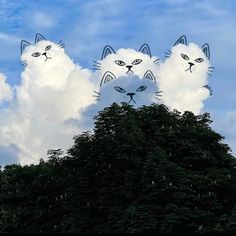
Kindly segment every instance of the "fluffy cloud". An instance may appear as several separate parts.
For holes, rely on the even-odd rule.
[[[73,143],[73,136],[85,130],[93,129],[93,118],[99,111],[115,102],[120,103],[125,102],[135,107],[157,103],[164,103],[174,109],[189,110],[198,113],[202,110],[202,102],[209,95],[209,91],[203,87],[207,81],[206,72],[209,66],[207,58],[202,49],[193,44],[185,45],[180,44],[173,48],[171,56],[159,68],[160,58],[151,55],[150,47],[144,43],[138,51],[131,49],[120,49],[116,51],[108,45],[104,48],[101,60],[95,61],[96,72],[94,73],[74,63],[64,51],[62,43],[54,43],[45,39],[42,35],[36,34],[35,45],[22,40],[21,48],[22,52],[21,60],[25,67],[21,75],[21,83],[14,87],[15,99],[11,100],[11,88],[6,84],[4,76],[0,76],[0,87],[2,91],[0,101],[10,100],[10,105],[1,109],[0,120],[0,139],[1,143],[0,152],[5,153],[7,148],[12,149],[12,159],[16,156],[21,164],[37,163],[41,157],[45,159],[47,150],[60,148],[66,151]],[[204,60],[201,67],[195,66],[189,67],[190,60],[200,64]],[[189,60],[184,59],[188,54]]]
[[[197,115],[201,113],[204,106],[203,101],[209,97],[210,93],[209,89],[204,86],[208,86],[208,74],[212,72],[213,69],[210,65],[209,59],[210,55],[209,46],[205,43],[202,48],[193,43],[187,45],[187,41],[185,35],[177,41],[171,51],[167,51],[167,59],[161,64],[160,69],[157,74],[158,81],[160,88],[163,92],[163,101],[171,110],[176,109],[182,112],[187,111],[185,110],[191,111]]]
[[[5,101],[10,101],[12,98],[12,91],[11,87],[7,84],[6,80],[6,76],[4,74],[0,73],[0,92],[1,90],[0,97],[0,104],[4,102]]]
[[[21,84],[14,88],[15,94],[15,100],[11,102],[10,106],[2,110],[0,117],[1,122],[0,139],[3,146],[14,145],[18,147],[18,157],[21,164],[26,164],[37,163],[40,158],[45,158],[48,149],[56,149],[60,148],[67,150],[73,143],[73,136],[78,134],[79,130],[69,125],[65,121],[70,118],[80,118],[79,110],[93,102],[92,91],[96,89],[91,81],[92,72],[73,63],[71,59],[65,54],[62,44],[58,44],[45,40],[39,35],[36,36],[36,45],[32,45],[26,42],[22,43],[22,54],[21,58],[25,68],[21,75]]]

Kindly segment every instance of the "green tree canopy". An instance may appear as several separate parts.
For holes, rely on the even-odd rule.
[[[0,214],[0,232],[36,233],[40,232],[69,233],[176,233],[236,232],[236,160],[230,153],[230,148],[222,142],[224,138],[212,130],[210,117],[208,113],[196,117],[190,112],[186,112],[182,115],[177,111],[171,112],[163,105],[156,105],[146,106],[136,109],[126,104],[120,105],[114,104],[99,113],[95,120],[95,127],[93,132],[85,132],[75,137],[73,146],[68,150],[68,154],[64,156],[60,149],[49,151],[49,161],[42,161],[37,165],[25,166],[15,165],[7,166],[1,171]]]

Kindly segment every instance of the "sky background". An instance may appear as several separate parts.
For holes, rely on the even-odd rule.
[[[23,69],[20,65],[20,43],[22,39],[34,43],[35,33],[42,33],[48,40],[56,42],[63,40],[66,46],[65,51],[74,61],[87,68],[92,69],[92,60],[100,59],[104,45],[110,44],[116,50],[120,48],[130,48],[139,49],[143,43],[148,43],[153,54],[164,60],[164,54],[181,35],[185,34],[189,42],[193,42],[201,46],[206,42],[210,44],[211,64],[216,68],[209,80],[209,84],[213,90],[213,96],[205,102],[205,111],[210,113],[213,121],[212,127],[226,138],[225,142],[229,144],[236,154],[236,109],[235,105],[236,97],[236,71],[236,26],[236,0],[230,0],[145,0],[69,0],[36,0],[0,0],[0,71],[7,76],[7,82],[13,86],[19,84],[21,80],[20,74]]]

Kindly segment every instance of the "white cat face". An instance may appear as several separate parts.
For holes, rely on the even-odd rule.
[[[175,70],[175,72],[182,73],[184,76],[193,77],[196,75],[203,75],[209,73],[209,76],[213,70],[213,67],[210,67],[210,53],[209,46],[208,44],[204,44],[201,49],[198,45],[197,45],[193,43],[187,44],[187,41],[185,36],[183,36],[179,39],[178,39],[171,51],[169,51],[165,54],[168,59],[165,61],[168,62],[173,65],[173,70]]]
[[[96,97],[97,101],[105,106],[107,106],[115,102],[119,104],[124,102],[134,106],[134,107],[138,107],[144,105],[149,105],[154,102],[157,102],[161,97],[161,91],[159,91],[154,77],[151,71],[147,71],[143,78],[130,73],[124,76],[120,76],[119,78],[115,78],[114,74],[110,72],[106,72],[104,79],[102,82],[103,83],[101,87],[99,92],[95,92],[94,96]]]
[[[55,65],[55,62],[61,62],[62,58],[64,58],[65,53],[64,52],[64,44],[60,42],[57,44],[47,40],[41,35],[37,33],[35,40],[35,45],[31,45],[31,44],[24,40],[22,40],[21,45],[21,53],[22,53],[21,57],[22,65],[26,68],[29,64],[31,67],[40,66],[46,66]]]
[[[102,57],[100,61],[95,61],[95,70],[100,70],[103,78],[107,71],[110,71],[117,77],[126,75],[128,73],[132,73],[141,77],[142,78],[147,70],[153,71],[157,70],[160,60],[156,57],[152,57],[149,46],[145,43],[138,51],[131,49],[119,49],[116,53],[113,48],[109,46],[106,46],[103,51]]]

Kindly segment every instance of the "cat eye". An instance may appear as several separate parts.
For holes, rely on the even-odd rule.
[[[188,60],[189,60],[189,57],[185,54],[182,53],[181,55],[183,59]]]
[[[47,51],[51,49],[52,45],[49,45],[45,47],[45,51]]]
[[[133,65],[137,65],[141,63],[143,61],[141,59],[137,59],[132,62]]]
[[[120,66],[122,66],[126,65],[126,63],[120,60],[116,60],[115,63]]]
[[[141,86],[135,91],[137,92],[141,92],[147,89],[147,86]]]
[[[122,88],[118,86],[116,86],[114,87],[116,91],[122,93],[126,93],[126,91]]]
[[[34,57],[39,57],[41,54],[42,53],[36,52],[31,55]]]
[[[204,59],[202,58],[198,58],[194,60],[199,63],[200,63],[204,61]]]

